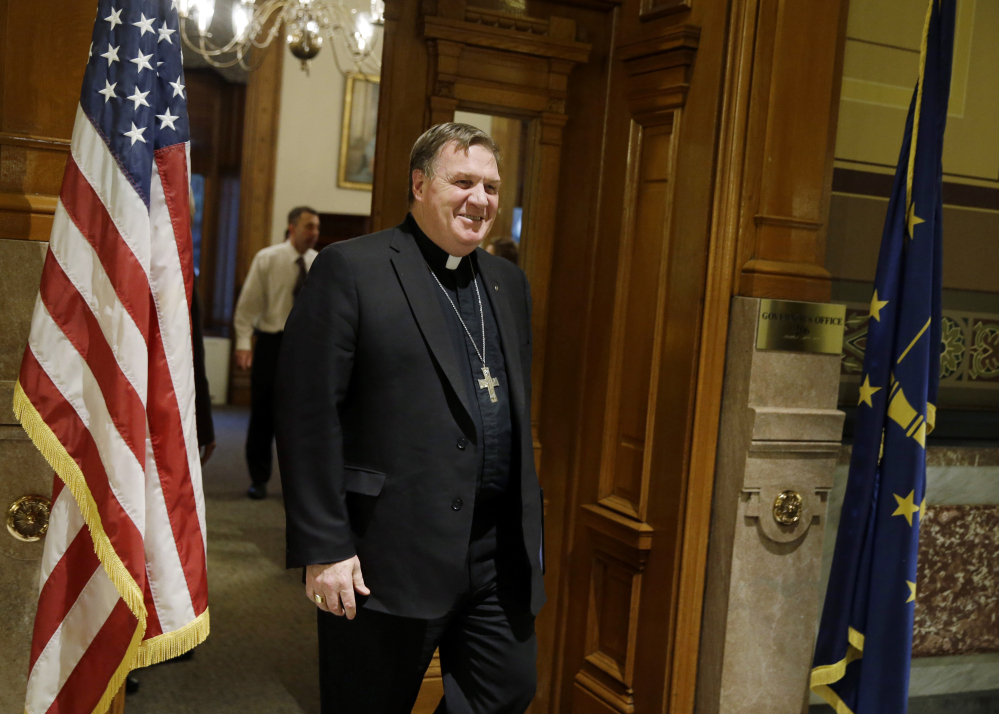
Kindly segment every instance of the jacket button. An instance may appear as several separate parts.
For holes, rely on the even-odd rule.
[[[459,450],[463,450],[465,449],[467,444],[467,440],[463,437],[459,438],[456,445]]]
[[[463,501],[459,498],[455,498],[452,502],[451,506],[454,511],[459,511],[463,505]]]

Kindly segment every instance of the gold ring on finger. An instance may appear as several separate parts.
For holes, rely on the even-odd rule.
[[[314,599],[317,605],[319,605],[323,604],[324,600],[323,596],[317,593],[314,595]]]

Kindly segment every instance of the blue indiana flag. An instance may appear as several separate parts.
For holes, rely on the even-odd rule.
[[[942,151],[950,85],[956,0],[930,0],[922,42],[919,77],[909,111],[885,224],[872,299],[850,470],[810,681],[811,689],[832,705],[838,714],[905,714],[907,705],[916,587],[918,536],[925,489],[925,441],[935,422],[940,356],[942,229]]]

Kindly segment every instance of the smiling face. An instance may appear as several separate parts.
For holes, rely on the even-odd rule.
[[[426,177],[421,170],[414,170],[411,178],[414,198],[411,210],[419,226],[430,239],[450,255],[463,256],[472,252],[487,236],[497,214],[500,179],[495,158],[489,149],[480,145],[472,145],[466,153],[452,142],[443,148],[435,163],[433,177]]]

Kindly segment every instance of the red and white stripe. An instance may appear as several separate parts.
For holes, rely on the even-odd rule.
[[[190,310],[193,276],[189,205],[189,146],[182,143],[155,151],[149,210],[86,115],[79,108],[67,167],[19,380],[20,418],[58,472],[43,560],[26,701],[27,714],[91,712],[104,707],[130,669],[154,663],[190,648],[207,634],[206,526],[195,418]]]

